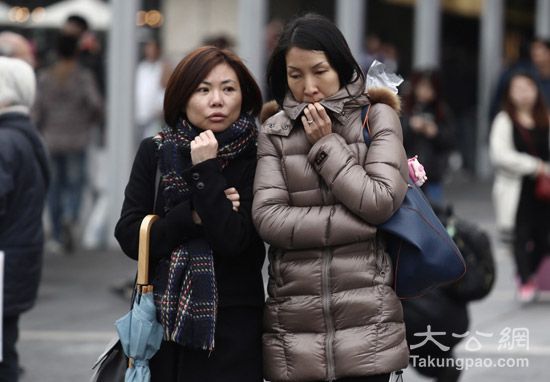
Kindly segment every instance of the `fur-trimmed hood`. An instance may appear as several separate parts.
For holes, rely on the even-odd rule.
[[[369,99],[371,104],[373,105],[377,103],[383,103],[393,108],[399,115],[401,111],[401,101],[398,95],[394,93],[388,88],[379,87],[377,88],[372,88],[368,90],[367,95]]]
[[[378,87],[380,88],[373,88],[369,89],[367,93],[367,97],[371,105],[378,103],[382,103],[387,105],[394,109],[400,115],[401,109],[401,101],[398,95],[393,93],[390,89],[386,88]],[[260,115],[260,121],[262,124],[268,119],[282,109],[280,107],[275,100],[265,102],[262,108]]]

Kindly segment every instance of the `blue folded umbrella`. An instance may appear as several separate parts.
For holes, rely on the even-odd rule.
[[[156,310],[153,299],[153,294],[149,292],[136,296],[132,309],[115,323],[117,330],[124,352],[131,360],[131,365],[127,370],[125,376],[125,382],[149,382],[151,378],[149,367],[149,360],[159,350],[163,337],[163,328],[156,318]]]

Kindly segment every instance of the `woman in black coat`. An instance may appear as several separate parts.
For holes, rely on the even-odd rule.
[[[170,78],[165,95],[164,115],[167,126],[157,137],[145,139],[141,144],[135,159],[115,235],[125,253],[132,258],[137,259],[139,225],[144,216],[153,212],[161,217],[152,227],[150,275],[154,285],[157,316],[166,332],[160,349],[150,362],[152,381],[219,381],[262,382],[261,328],[264,293],[261,271],[265,255],[265,247],[255,230],[251,220],[252,188],[256,164],[256,126],[254,118],[261,108],[261,94],[255,81],[239,58],[229,51],[211,47],[202,47],[192,52],[181,61]],[[160,174],[160,186],[157,190],[157,170]]]

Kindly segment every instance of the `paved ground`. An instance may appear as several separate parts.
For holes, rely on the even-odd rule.
[[[22,318],[19,348],[22,363],[26,371],[21,382],[87,382],[91,374],[90,367],[107,342],[114,334],[114,321],[128,310],[127,302],[109,292],[110,286],[128,278],[133,274],[134,263],[117,251],[83,252],[71,257],[46,257],[42,286],[37,306]],[[528,367],[501,367],[476,366],[465,371],[461,381],[495,381],[548,380],[550,349],[550,333],[548,326],[550,303],[542,302],[523,307],[514,299],[513,271],[511,259],[505,248],[496,245],[498,277],[495,289],[486,300],[471,305],[471,323],[470,331],[480,342],[481,348],[476,352],[469,351],[475,343],[464,341],[457,354],[467,362],[488,362],[503,359],[510,364],[520,362],[523,358],[529,361]],[[464,179],[454,181],[447,189],[448,196],[455,206],[456,215],[475,221],[494,234],[492,209],[489,199],[489,185]],[[503,338],[500,333],[507,328],[514,329],[527,328],[528,350],[524,342],[508,343],[509,350],[499,349],[499,341]],[[426,381],[409,368],[404,375],[404,380],[414,382]]]

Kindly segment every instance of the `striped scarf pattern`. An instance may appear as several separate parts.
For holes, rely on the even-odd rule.
[[[161,260],[154,283],[154,295],[159,319],[164,329],[165,340],[172,341],[184,346],[211,351],[214,347],[215,330],[218,302],[217,288],[214,269],[214,257],[210,245],[202,238],[189,240],[173,250],[169,259]],[[165,210],[167,211],[190,197],[190,189],[182,173],[191,166],[190,151],[190,142],[203,131],[181,118],[176,129],[165,127],[156,139],[158,150],[162,190],[165,201]],[[254,147],[256,142],[256,124],[250,115],[242,115],[229,128],[219,133],[215,133],[219,148],[217,158],[222,168],[226,167],[230,161]]]

